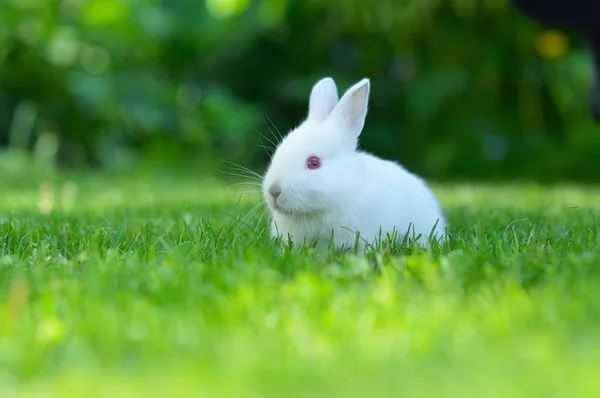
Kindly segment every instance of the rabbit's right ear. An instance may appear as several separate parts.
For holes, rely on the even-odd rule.
[[[311,92],[309,103],[308,119],[319,123],[325,120],[331,113],[334,108],[337,104],[339,99],[336,85],[333,79],[329,77],[325,77],[315,84]]]
[[[356,138],[360,135],[364,126],[367,113],[370,90],[370,79],[364,78],[347,90],[335,108],[332,112],[331,117],[343,130],[349,133],[351,137]]]

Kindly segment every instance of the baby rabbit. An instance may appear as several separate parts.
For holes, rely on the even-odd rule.
[[[271,232],[274,237],[279,236],[285,241],[291,239],[295,246],[315,242],[333,243],[336,248],[354,247],[358,240],[359,247],[364,248],[386,238],[395,231],[399,240],[408,232],[411,239],[421,234],[416,243],[423,243],[430,235],[436,239],[444,234],[446,223],[437,200],[424,181],[398,164],[358,150],[358,139],[364,127],[370,90],[370,80],[365,78],[347,90],[339,102],[337,88],[333,79],[327,77],[316,83],[311,92],[307,119],[284,138],[276,149],[263,181],[262,190],[272,216]]]

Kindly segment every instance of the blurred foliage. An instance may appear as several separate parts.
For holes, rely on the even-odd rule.
[[[269,158],[259,144],[268,144],[259,133],[274,139],[274,125],[282,132],[296,126],[305,115],[310,87],[325,74],[334,77],[341,91],[365,75],[372,79],[372,100],[362,145],[368,151],[403,162],[409,168],[435,179],[533,178],[550,181],[564,179],[595,180],[600,160],[600,130],[591,120],[588,96],[591,79],[590,57],[584,39],[575,32],[558,32],[526,20],[505,0],[223,0],[5,0],[0,3],[0,146],[14,151],[26,151],[50,165],[55,160],[62,166],[139,167],[139,161],[212,165],[222,157],[260,170]],[[0,163],[12,162],[14,155],[1,157]]]

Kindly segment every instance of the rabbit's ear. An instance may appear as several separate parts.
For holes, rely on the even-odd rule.
[[[322,79],[314,85],[310,95],[308,119],[319,123],[325,120],[331,113],[338,102],[338,94],[336,85],[333,79],[328,77]]]
[[[343,130],[357,139],[364,126],[368,108],[368,103],[370,91],[370,81],[367,77],[348,89],[332,112],[331,117],[336,124]]]

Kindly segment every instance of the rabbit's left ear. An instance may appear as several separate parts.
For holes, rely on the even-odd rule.
[[[370,91],[370,81],[367,77],[348,89],[332,112],[330,116],[335,123],[345,132],[355,138],[360,135],[364,126],[368,108],[368,103]]]
[[[325,120],[331,113],[338,102],[338,94],[336,85],[333,79],[327,76],[316,83],[311,92],[309,103],[308,119],[319,123]]]

